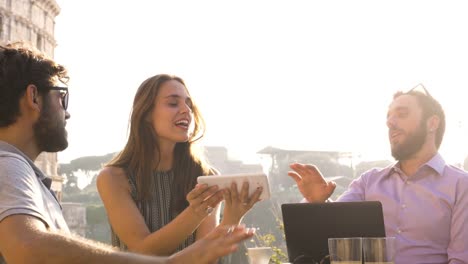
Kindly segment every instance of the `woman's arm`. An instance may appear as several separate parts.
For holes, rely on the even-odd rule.
[[[206,217],[201,223],[197,229],[196,236],[196,240],[199,240],[205,236],[213,230],[219,223],[220,205],[218,205],[209,216]]]
[[[198,241],[202,239],[212,231],[214,230],[219,223],[220,204],[213,211],[210,215],[205,218],[198,228],[196,232],[196,241]],[[215,261],[211,263],[217,263],[217,261]]]
[[[216,187],[198,186],[187,195],[190,205],[167,225],[155,232],[151,233],[131,196],[127,177],[122,169],[113,167],[107,167],[102,170],[98,176],[97,181],[98,190],[105,206],[110,223],[114,231],[122,242],[126,244],[130,251],[146,254],[165,256],[174,253],[177,248],[188,236],[194,232],[207,215],[206,209],[208,206],[215,207],[222,199],[216,192]],[[204,201],[204,200],[211,195],[213,196]]]

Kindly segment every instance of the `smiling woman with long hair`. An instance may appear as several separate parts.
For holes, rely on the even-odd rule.
[[[198,109],[192,100],[183,80],[176,76],[161,74],[145,80],[140,86],[135,96],[131,117],[129,138],[124,148],[100,173],[97,180],[97,186],[107,212],[112,230],[112,244],[125,250],[155,255],[169,255],[186,247],[212,230],[219,222],[219,203],[226,197],[230,202],[225,205],[221,224],[225,225],[238,224],[247,211],[249,211],[258,200],[262,190],[258,189],[251,197],[247,196],[249,186],[243,185],[241,193],[237,193],[237,186],[220,191],[217,186],[196,185],[196,177],[202,175],[212,175],[216,172],[197,155],[195,142],[204,135],[204,121]]]

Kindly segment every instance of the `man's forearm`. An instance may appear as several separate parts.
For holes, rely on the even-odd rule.
[[[106,245],[100,244],[92,241],[74,237],[68,237],[60,234],[44,232],[42,237],[30,242],[24,250],[29,253],[24,254],[24,263],[47,263],[53,264],[66,263],[70,264],[93,263],[106,263],[123,264],[132,263],[143,264],[150,263],[155,264],[164,263],[168,263],[168,258],[160,257],[152,257],[117,251]]]

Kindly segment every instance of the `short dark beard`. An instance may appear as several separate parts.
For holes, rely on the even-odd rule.
[[[427,135],[427,130],[425,124],[425,122],[421,121],[420,125],[417,130],[413,133],[409,134],[407,139],[398,146],[396,146],[391,149],[392,155],[396,160],[401,161],[410,159],[413,155],[419,151],[425,143]]]
[[[54,113],[51,109],[50,104],[51,103],[48,94],[43,95],[44,101],[40,116],[36,123],[33,125],[34,134],[38,148],[42,152],[56,152],[64,150],[68,147],[67,133],[65,129],[64,122],[58,119],[58,113]]]

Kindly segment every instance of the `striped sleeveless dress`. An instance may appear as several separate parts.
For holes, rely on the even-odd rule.
[[[166,172],[157,171],[152,174],[153,179],[151,188],[152,190],[150,199],[147,201],[137,201],[137,195],[136,180],[133,173],[128,173],[128,179],[131,190],[131,195],[144,219],[147,226],[150,232],[155,232],[173,220],[178,215],[171,211],[171,200],[173,193],[171,193],[173,181],[173,175],[172,171]],[[126,251],[127,247],[118,237],[112,229],[111,226],[112,245]],[[176,249],[180,251],[195,242],[195,231]]]

